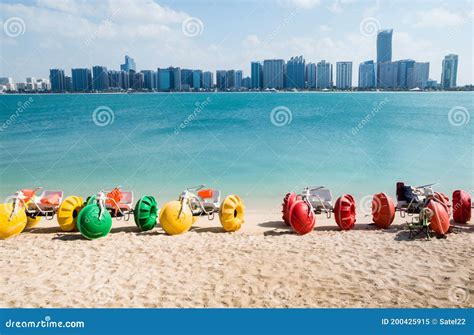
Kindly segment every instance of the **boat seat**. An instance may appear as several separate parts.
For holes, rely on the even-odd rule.
[[[326,209],[331,210],[333,209],[332,200],[332,196],[331,191],[327,188],[318,188],[320,189],[311,190],[310,193],[309,200],[314,208],[318,210]]]
[[[219,190],[211,189],[204,189],[206,190],[202,190],[198,191],[198,195],[201,200],[202,200],[203,204],[203,207],[207,210],[205,211],[213,210],[213,211],[218,209],[219,208],[220,198],[220,192]]]
[[[122,191],[122,197],[118,205],[121,209],[132,210],[133,206],[133,192],[131,191]]]
[[[121,191],[120,189],[120,200],[117,204],[119,208],[123,211],[129,211],[133,209],[133,192],[131,191]],[[114,201],[113,203],[110,199],[106,201],[106,208],[110,210],[111,209],[116,209]]]
[[[32,196],[32,202],[29,203],[28,208],[33,210],[38,209],[45,211],[46,210],[52,210],[56,208],[61,204],[63,197],[63,191],[55,190],[45,190],[38,196]]]

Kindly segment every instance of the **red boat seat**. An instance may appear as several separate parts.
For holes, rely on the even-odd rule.
[[[213,193],[214,195],[213,189],[206,189],[198,191],[198,195],[203,199],[208,199],[213,198]]]

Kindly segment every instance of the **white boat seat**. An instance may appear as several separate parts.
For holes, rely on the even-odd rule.
[[[62,202],[63,196],[63,191],[55,190],[45,190],[38,196],[34,196],[31,201],[28,205],[28,209],[32,210],[39,209],[42,211],[50,211],[55,209],[59,207]]]
[[[332,200],[332,196],[331,191],[327,188],[320,188],[318,189],[312,190],[310,191],[309,200],[314,208],[319,209],[326,209],[331,210],[333,209]]]
[[[215,211],[219,208],[220,198],[220,191],[215,189],[204,189],[206,190],[202,190],[198,191],[198,195],[201,200],[202,200],[203,206],[206,210],[207,211],[211,210]]]
[[[133,192],[129,191],[121,191],[122,196],[119,203],[117,204],[119,208],[123,211],[129,211],[133,209]],[[112,210],[116,208],[114,202],[108,200],[106,203],[106,208],[110,210]]]
[[[122,191],[122,197],[119,204],[118,204],[121,209],[123,209],[132,210],[133,206],[133,192],[129,191]]]

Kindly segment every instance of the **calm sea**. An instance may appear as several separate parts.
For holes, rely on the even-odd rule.
[[[184,188],[202,183],[221,189],[224,194],[239,194],[250,207],[278,208],[282,197],[289,190],[300,189],[306,185],[324,185],[331,188],[334,194],[350,193],[360,198],[383,190],[393,196],[395,181],[405,181],[411,184],[439,183],[438,189],[450,194],[456,187],[474,191],[473,171],[474,157],[474,120],[468,120],[473,110],[473,92],[403,93],[227,93],[40,95],[0,95],[0,196],[4,199],[17,189],[38,186],[54,189],[63,189],[67,195],[75,194],[86,196],[116,185],[135,191],[136,195],[149,194],[157,196],[160,204],[177,197]]]

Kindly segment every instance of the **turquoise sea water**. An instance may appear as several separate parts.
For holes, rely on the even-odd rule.
[[[437,189],[448,193],[457,188],[474,190],[473,172],[474,156],[473,146],[474,119],[467,121],[459,118],[472,116],[473,106],[473,94],[469,92],[403,93],[226,93],[42,95],[0,95],[0,195],[3,199],[19,188],[37,186],[64,190],[66,194],[88,195],[117,184],[134,191],[136,195],[149,194],[157,196],[160,203],[176,198],[185,187],[203,183],[221,189],[224,194],[236,193],[243,197],[249,207],[278,207],[282,197],[287,191],[307,185],[324,185],[330,187],[335,195],[350,193],[359,198],[382,190],[394,194],[395,182],[400,180],[413,184],[439,183]],[[93,111],[103,111],[94,123]],[[270,117],[275,107],[277,112],[273,123]],[[108,120],[105,116],[113,116],[113,123]],[[289,122],[282,116],[291,116]]]

